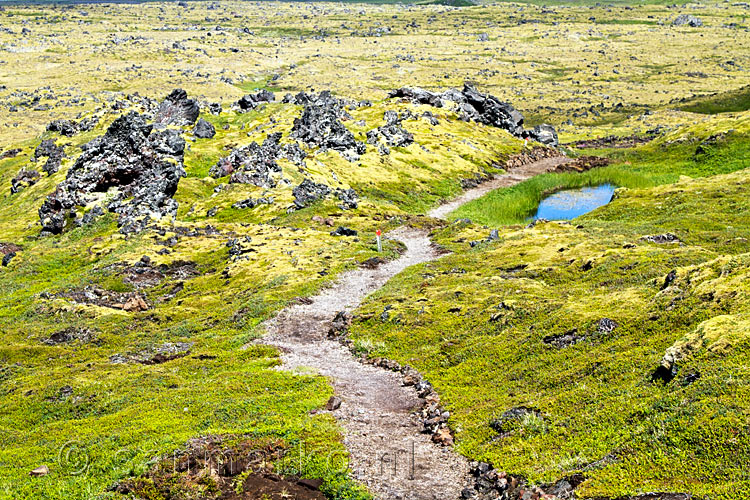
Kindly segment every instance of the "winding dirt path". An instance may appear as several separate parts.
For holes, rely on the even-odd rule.
[[[350,453],[350,469],[353,477],[366,485],[378,500],[457,500],[463,488],[470,486],[469,462],[450,448],[434,444],[429,434],[420,433],[421,426],[413,412],[423,405],[412,387],[403,387],[401,374],[358,362],[348,349],[337,341],[326,338],[336,312],[355,310],[365,297],[383,286],[389,279],[410,266],[434,260],[439,257],[426,232],[407,228],[401,228],[389,233],[388,238],[401,240],[408,248],[400,258],[373,269],[361,269],[344,273],[336,284],[312,298],[310,303],[290,306],[266,323],[267,335],[261,341],[278,347],[282,354],[283,370],[313,370],[329,379],[342,404],[333,414],[345,431],[345,443]],[[428,215],[441,218],[468,201],[478,198],[493,189],[510,186],[570,161],[566,158],[549,158],[516,169],[465,192],[462,196],[431,211]]]

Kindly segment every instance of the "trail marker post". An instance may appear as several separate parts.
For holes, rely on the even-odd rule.
[[[376,229],[377,248],[379,253],[382,253],[381,232],[382,231],[378,229],[377,231]]]

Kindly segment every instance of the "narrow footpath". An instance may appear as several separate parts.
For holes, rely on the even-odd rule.
[[[407,251],[399,258],[373,269],[360,269],[344,273],[334,286],[324,290],[308,303],[290,306],[266,323],[267,334],[262,341],[281,349],[284,370],[311,369],[329,379],[342,406],[332,413],[344,430],[346,445],[350,453],[350,468],[353,478],[365,484],[378,500],[459,500],[462,489],[471,485],[468,461],[450,448],[433,443],[429,434],[420,433],[421,425],[413,413],[422,405],[413,387],[404,387],[400,374],[360,362],[339,341],[327,339],[327,334],[335,314],[340,311],[354,311],[366,296],[382,287],[388,280],[408,267],[437,259],[439,255],[425,231],[406,228],[400,228],[388,234],[389,238],[403,241]],[[463,193],[460,197],[431,211],[429,216],[443,218],[466,202],[476,199],[494,189],[511,186],[539,174],[551,171],[572,160],[563,157],[545,159],[514,169]]]

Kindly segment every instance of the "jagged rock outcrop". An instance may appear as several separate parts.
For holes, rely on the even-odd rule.
[[[466,83],[462,90],[450,89],[442,93],[437,93],[418,88],[405,87],[389,92],[388,97],[408,99],[416,104],[425,104],[437,107],[443,107],[449,102],[455,103],[463,120],[479,122],[489,126],[501,128],[519,138],[530,138],[546,145],[556,147],[558,144],[557,135],[553,127],[549,125],[541,125],[529,130],[523,129],[524,119],[522,114],[511,105],[498,99],[494,96],[480,92],[473,85]]]
[[[156,131],[139,113],[131,112],[118,118],[111,124],[106,133],[83,146],[84,151],[69,170],[66,178],[47,198],[39,210],[40,221],[44,232],[58,234],[75,222],[78,209],[96,201],[114,188],[114,197],[107,206],[108,211],[118,214],[118,224],[122,233],[137,232],[143,230],[151,220],[176,215],[177,203],[172,197],[176,191],[180,178],[185,176],[183,161],[185,142],[176,130]]]
[[[236,102],[236,106],[241,111],[249,111],[254,109],[264,103],[273,102],[275,99],[275,94],[265,89],[253,94],[245,95]]]
[[[365,144],[356,140],[353,134],[341,123],[341,118],[349,117],[344,108],[344,102],[331,95],[327,90],[317,95],[299,94],[295,97],[295,103],[304,103],[304,109],[301,117],[295,119],[291,134],[292,138],[298,139],[308,146],[320,148],[324,150],[331,149],[338,151],[349,161],[355,161],[359,155],[364,153],[366,149]]]
[[[188,99],[186,91],[179,89],[174,89],[159,105],[154,121],[154,127],[158,129],[164,128],[169,125],[182,126],[186,126],[193,125],[198,118],[200,111],[198,103],[195,99]]]
[[[254,142],[246,146],[234,150],[229,156],[222,159],[210,169],[209,174],[215,178],[219,178],[230,175],[229,183],[252,184],[260,187],[271,188],[277,184],[273,174],[281,173],[281,168],[276,161],[280,154],[279,140],[281,139],[281,133],[275,133],[269,135],[261,145]]]

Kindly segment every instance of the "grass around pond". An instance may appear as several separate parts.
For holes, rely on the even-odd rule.
[[[511,187],[495,190],[480,198],[468,203],[449,215],[449,219],[468,218],[478,223],[494,226],[523,223],[533,214],[542,199],[555,192],[568,189],[608,184],[631,189],[640,189],[675,182],[682,176],[701,177],[732,172],[750,166],[750,136],[743,132],[683,140],[667,144],[664,140],[630,151],[604,150],[596,152],[613,157],[614,164],[582,173],[544,174]]]

